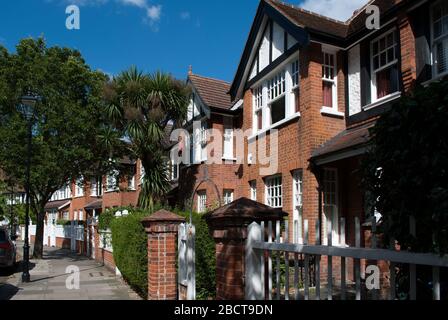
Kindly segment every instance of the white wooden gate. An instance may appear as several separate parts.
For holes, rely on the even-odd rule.
[[[364,288],[367,284],[362,284],[360,261],[384,261],[388,263],[390,285],[386,299],[396,300],[396,272],[398,265],[409,265],[408,277],[409,289],[409,300],[417,300],[417,278],[416,265],[432,267],[433,278],[431,283],[433,300],[441,300],[440,269],[448,267],[448,255],[443,256],[427,253],[418,253],[395,250],[395,242],[392,241],[389,249],[378,249],[376,236],[372,236],[370,248],[361,247],[361,231],[359,219],[355,218],[354,224],[356,243],[354,247],[350,247],[345,243],[346,227],[345,218],[340,219],[340,243],[332,244],[332,220],[326,220],[327,245],[322,245],[320,241],[319,223],[315,224],[316,244],[310,244],[309,239],[309,221],[304,219],[303,232],[303,243],[294,243],[289,241],[288,221],[285,221],[284,234],[279,221],[274,226],[272,222],[252,223],[248,228],[248,237],[246,242],[245,273],[245,296],[247,300],[297,299],[310,300],[333,299],[333,295],[339,296],[341,300],[348,300],[347,267],[348,260],[353,261],[354,271],[353,291],[350,298],[355,300],[368,299],[377,300],[379,288]],[[303,283],[299,285],[299,256],[303,257],[304,275]],[[311,260],[314,260],[314,274],[315,282],[311,286],[310,268],[312,267]],[[334,280],[333,274],[340,271],[341,278],[339,283]],[[411,219],[411,234],[415,232],[415,222]],[[325,270],[321,270],[322,263],[320,258],[325,259]],[[333,258],[340,260],[340,265],[333,264]],[[375,222],[372,222],[372,232],[376,229]],[[365,290],[370,290],[370,294],[362,294]],[[326,278],[326,283],[320,282]],[[281,264],[287,267],[281,268]],[[312,293],[309,287],[313,287]]]
[[[179,299],[194,300],[196,299],[196,291],[195,268],[195,225],[184,223],[179,225],[178,244],[178,275],[179,295]]]

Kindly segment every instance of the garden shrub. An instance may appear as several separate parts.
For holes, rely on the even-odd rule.
[[[120,208],[110,212],[109,217],[106,217],[103,223],[110,219],[110,228],[112,232],[112,236],[113,254],[114,260],[124,279],[142,298],[147,298],[147,236],[141,221],[144,218],[149,215],[149,212],[136,209]],[[110,216],[115,216],[115,212],[124,210],[128,210],[129,215],[111,219]]]
[[[141,220],[151,214],[150,212],[132,208],[114,208],[106,211],[99,216],[99,226],[100,230],[105,230],[110,229],[112,233],[113,254],[115,262],[123,277],[134,290],[143,297],[147,298],[147,236],[143,227]],[[215,279],[215,271],[216,265],[214,241],[209,232],[208,226],[202,214],[193,213],[193,223],[196,228],[196,287],[197,299],[207,299],[214,298],[216,290]],[[156,204],[153,213],[163,208],[173,212],[183,217],[189,222],[189,213]],[[116,218],[115,215],[119,210],[121,212],[126,209],[130,215]]]

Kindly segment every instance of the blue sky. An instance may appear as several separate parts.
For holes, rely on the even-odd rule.
[[[22,38],[44,36],[50,46],[55,45],[66,46],[80,50],[89,65],[94,69],[99,69],[110,74],[116,74],[133,64],[148,72],[159,70],[169,72],[179,78],[185,78],[190,64],[194,73],[231,81],[235,73],[259,0],[253,0],[93,0],[3,0],[0,5],[0,44],[13,51],[16,43]],[[335,18],[350,16],[349,12],[365,0],[305,0],[304,6],[323,13],[333,14]],[[65,10],[68,4],[77,4],[81,10],[80,30],[68,30],[65,26],[66,15]],[[335,2],[341,10],[340,14],[334,10],[326,11]],[[345,2],[348,8],[341,6]],[[300,1],[289,1],[296,4]]]

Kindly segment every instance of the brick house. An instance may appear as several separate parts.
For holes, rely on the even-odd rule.
[[[312,226],[318,218],[318,181],[309,169],[309,160],[314,150],[340,132],[345,129],[345,76],[343,51],[335,45],[333,39],[344,35],[345,28],[341,23],[277,1],[263,0],[259,6],[234,80],[230,90],[233,100],[243,99],[242,112],[243,116],[242,129],[252,133],[244,140],[247,159],[243,166],[243,176],[240,184],[239,195],[282,209],[289,214],[289,219],[294,226],[291,230],[291,236],[297,241],[301,241],[301,228],[304,219],[309,219]],[[269,149],[270,161],[266,162],[275,167],[267,174],[262,174],[263,160],[259,154],[265,142]],[[277,130],[277,139],[273,134],[273,129]],[[258,158],[251,163],[256,153]],[[313,230],[310,238],[314,238]]]
[[[240,178],[240,167],[236,162],[233,128],[239,128],[240,112],[234,108],[234,104],[227,93],[230,87],[230,83],[194,74],[190,71],[187,78],[187,83],[191,88],[191,96],[186,123],[182,127],[189,134],[184,136],[185,141],[177,144],[171,149],[171,159],[173,167],[171,176],[174,183],[175,203],[190,209],[192,199],[193,211],[204,212],[208,209],[233,201],[239,193],[237,189]],[[217,134],[212,137],[206,135],[208,129],[216,130]],[[180,157],[185,160],[182,164],[174,165],[179,162]]]
[[[335,237],[339,236],[338,226],[336,222],[338,217],[345,217],[347,222],[347,243],[354,246],[354,217],[359,217],[364,224],[365,246],[370,245],[370,232],[369,223],[366,219],[374,214],[373,208],[368,208],[365,200],[367,195],[362,191],[360,165],[369,140],[369,130],[381,114],[390,108],[396,99],[411,92],[415,85],[424,84],[440,78],[448,73],[448,29],[441,26],[443,21],[448,21],[448,1],[376,1],[370,2],[380,8],[381,16],[381,28],[377,30],[368,30],[363,23],[367,17],[364,9],[349,20],[347,34],[340,44],[344,48],[344,53],[347,65],[346,72],[345,117],[346,129],[312,152],[310,161],[312,169],[319,182],[322,201],[319,212],[325,227],[325,219],[333,219]],[[330,189],[334,191],[325,193]]]

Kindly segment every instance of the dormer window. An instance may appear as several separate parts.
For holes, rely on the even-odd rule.
[[[435,77],[439,77],[448,74],[448,3],[445,1],[440,1],[435,4],[432,10],[432,20],[433,56],[434,73]]]
[[[376,101],[399,91],[399,84],[398,86],[399,77],[397,51],[397,36],[395,30],[392,30],[376,39],[371,42],[371,56],[372,78],[372,102]]]

